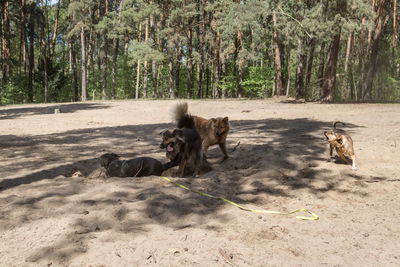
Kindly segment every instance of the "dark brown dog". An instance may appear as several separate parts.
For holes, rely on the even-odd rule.
[[[330,145],[330,155],[332,158],[333,150],[334,148],[342,160],[347,164],[349,164],[349,163],[345,156],[346,155],[350,156],[352,160],[352,169],[355,170],[356,168],[356,157],[354,151],[352,138],[349,135],[345,134],[336,133],[336,124],[341,122],[336,120],[333,124],[333,130],[328,132],[324,132],[324,134],[327,140]]]
[[[196,130],[193,117],[189,115],[183,115],[178,122],[178,129],[172,129],[162,132],[162,141],[159,147],[167,150],[166,155],[171,161],[163,166],[166,168],[170,168],[179,165],[178,176],[184,177],[185,170],[188,164],[194,165],[193,177],[196,177],[199,173],[203,157],[201,137]]]
[[[194,120],[195,126],[202,139],[202,147],[204,155],[205,155],[209,147],[218,144],[221,150],[224,155],[224,159],[229,157],[227,153],[226,146],[226,139],[230,128],[229,125],[229,121],[228,117],[220,117],[208,119],[196,116],[192,116]],[[174,118],[177,121],[183,116],[188,114],[188,104],[185,102],[176,105],[173,112]]]
[[[141,157],[133,159],[127,160],[119,160],[120,156],[113,153],[107,153],[100,156],[100,162],[101,166],[105,168],[107,176],[114,177],[136,177],[149,176],[153,175],[160,176],[164,170],[163,164],[159,161],[153,158],[147,157]]]

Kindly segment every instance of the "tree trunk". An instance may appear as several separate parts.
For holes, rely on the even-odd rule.
[[[276,85],[277,95],[279,96],[281,95],[282,85],[282,69],[280,55],[278,40],[278,37],[276,29],[277,20],[275,12],[273,12],[273,23],[274,29],[273,36],[275,52],[275,71],[277,76],[277,80]]]
[[[72,66],[71,70],[73,74],[74,84],[73,82],[74,90],[74,101],[78,101],[79,94],[78,89],[78,79],[77,66],[77,62],[75,48],[75,39],[74,36],[71,40],[70,44],[70,48],[71,54],[70,53],[71,59],[71,66]]]
[[[322,89],[322,94],[321,101],[324,102],[331,102],[333,101],[334,93],[336,78],[336,71],[337,67],[338,55],[340,44],[340,37],[341,29],[340,27],[337,34],[336,34],[331,42],[328,54],[327,69],[326,67],[325,77]]]
[[[46,1],[46,7],[44,4],[43,0],[41,0],[41,7],[42,11],[44,14],[45,20],[42,26],[41,32],[43,52],[43,56],[44,74],[44,102],[47,103],[48,93],[48,79],[47,60],[47,44],[46,40],[45,29],[47,25],[47,18],[46,20],[47,14],[47,0]]]
[[[108,61],[108,42],[107,33],[106,31],[103,35],[104,41],[104,48],[103,46],[104,51],[103,66],[102,65],[103,70],[102,95],[102,100],[106,100],[107,81]],[[105,0],[105,9],[104,16],[107,16],[108,12],[108,0]],[[100,0],[99,1],[99,8],[100,6]],[[98,15],[99,17],[99,12]]]
[[[20,38],[20,49],[19,62],[19,66],[21,67],[25,75],[26,71],[27,64],[26,47],[26,27],[25,0],[21,0],[20,10],[21,22],[20,31],[21,29]],[[20,67],[19,72],[20,72],[21,68]]]
[[[285,96],[288,97],[289,95],[290,86],[291,82],[290,67],[290,50],[288,51],[287,60],[287,74],[288,72],[287,77],[288,75],[287,80],[286,92]]]
[[[137,62],[137,68],[136,83],[135,98],[136,99],[140,98],[139,97],[139,92],[140,76],[140,65],[141,63],[140,58]]]
[[[111,95],[111,99],[115,99],[116,91],[116,76],[117,60],[118,52],[119,42],[118,38],[114,38],[113,43],[113,53],[112,72],[112,84]]]
[[[243,96],[243,64],[244,64],[241,59],[236,59],[236,64],[238,68],[238,90],[237,94],[238,98],[242,98]],[[240,29],[238,29],[237,34],[237,46],[236,50],[238,54],[241,50],[243,46],[243,42],[242,33]]]
[[[33,15],[31,13],[28,25],[29,31],[29,59],[28,70],[29,74],[28,83],[28,102],[32,103],[33,101],[33,93],[34,67],[34,42],[35,24],[35,20]]]
[[[52,41],[51,42],[50,59],[52,59],[54,54],[56,42],[58,28],[59,18],[59,14],[60,10],[61,0],[58,0],[57,7],[56,15],[55,20],[53,31]]]
[[[2,52],[3,66],[2,70],[3,74],[3,83],[6,83],[11,75],[11,68],[10,61],[11,57],[10,50],[10,38],[11,40],[10,31],[9,9],[9,2],[8,0],[4,0],[3,5],[3,9],[1,22],[1,26],[2,32],[1,30],[2,38]]]
[[[296,92],[296,99],[305,98],[304,83],[304,71],[306,67],[306,61],[307,59],[305,49],[305,41],[300,39],[299,38],[299,43],[298,47],[299,51],[298,56],[298,60],[296,72],[296,80],[295,84]]]
[[[394,59],[394,51],[397,45],[397,32],[396,21],[397,11],[396,13],[397,7],[397,1],[395,0],[393,2],[393,28],[392,45],[392,56]],[[394,65],[393,68],[394,70]]]
[[[152,96],[153,98],[157,98],[158,97],[157,86],[157,65],[155,60],[153,58],[152,63],[152,85],[153,89],[152,92]],[[150,25],[151,37],[153,41],[153,44],[157,43],[156,42],[155,32],[155,28],[154,15],[152,14],[150,14]],[[150,3],[152,2],[151,0]]]
[[[170,99],[175,99],[174,85],[173,76],[173,53],[170,48],[168,48],[169,64],[169,95]]]
[[[306,92],[310,92],[310,83],[311,79],[314,54],[316,42],[315,38],[310,41],[310,52],[308,60],[307,67],[306,79],[305,88]]]
[[[175,81],[176,93],[179,98],[180,79],[180,68],[182,56],[182,42],[180,39],[176,44],[176,58],[175,75]]]
[[[206,12],[204,8],[204,4],[203,2],[202,15],[203,21],[201,24],[199,21],[199,25],[201,32],[201,39],[200,43],[201,49],[200,48],[201,53],[200,58],[200,67],[199,71],[198,88],[197,96],[198,98],[202,98],[203,94],[203,77],[205,61],[206,52],[206,48],[205,41],[206,36],[205,29],[206,31],[206,26],[205,22]],[[200,21],[200,18],[197,20]]]
[[[139,97],[139,92],[140,76],[140,65],[141,63],[140,58],[137,62],[137,69],[136,82],[136,86],[135,99],[138,99]],[[139,42],[141,42],[142,29],[142,25],[140,22],[139,26],[138,41]]]
[[[377,0],[376,4],[377,6],[377,19],[373,41],[371,51],[371,55],[369,63],[368,71],[366,75],[364,83],[363,96],[363,100],[371,100],[372,96],[372,89],[373,79],[375,75],[376,71],[377,59],[379,48],[379,42],[382,31],[383,24],[383,7],[385,0]],[[385,19],[385,25],[389,18],[388,14]]]
[[[218,98],[219,94],[219,90],[220,90],[219,86],[220,72],[220,34],[218,30],[217,31],[215,34],[215,49],[214,53],[215,61],[215,89],[213,93],[213,98]]]
[[[85,30],[83,26],[81,28],[81,66],[82,70],[81,93],[81,100],[86,102],[87,98],[86,77],[86,58],[85,35]]]
[[[146,59],[144,62],[144,67],[143,84],[143,97],[146,98],[147,98],[148,82],[148,62]],[[149,20],[147,17],[145,20],[145,42],[147,42],[149,34]]]
[[[319,62],[318,73],[317,80],[318,78],[319,87],[321,88],[323,87],[324,79],[323,81],[324,76],[325,58],[325,48],[326,44],[327,43],[323,42],[320,47],[320,53]],[[320,97],[322,95],[321,93]]]
[[[191,97],[192,83],[192,32],[192,28],[189,28],[188,32],[187,49],[187,96],[185,97],[189,98]],[[189,25],[193,24],[192,23],[192,21],[189,17],[188,22]]]
[[[362,68],[363,70],[364,49],[364,32],[361,28],[360,37],[360,46],[359,53],[358,72],[358,85],[357,100],[363,99],[362,98],[363,80],[363,73]],[[362,24],[365,24],[365,18],[362,19]]]
[[[351,45],[352,37],[353,32],[351,31],[349,34],[347,42],[347,46],[346,53],[345,61],[344,72],[347,73],[348,69],[348,63],[351,49]]]

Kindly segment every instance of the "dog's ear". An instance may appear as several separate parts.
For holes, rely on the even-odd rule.
[[[214,118],[209,119],[214,123],[218,122],[217,121],[217,120],[218,119]]]
[[[228,123],[229,120],[228,117],[224,117],[223,120],[224,123]]]
[[[185,142],[183,133],[181,129],[175,129],[173,133],[173,136],[178,140],[182,142]]]

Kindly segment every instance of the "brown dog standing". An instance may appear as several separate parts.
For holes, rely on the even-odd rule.
[[[202,139],[202,145],[204,156],[210,146],[218,144],[221,150],[224,155],[224,159],[229,157],[226,150],[226,139],[230,128],[229,125],[229,121],[228,117],[220,117],[208,119],[196,116],[191,116],[194,118],[195,126]],[[185,102],[176,105],[173,114],[176,121],[184,115],[188,114],[188,104]]]
[[[336,152],[345,163],[349,164],[349,163],[345,156],[346,155],[350,156],[352,160],[352,169],[355,170],[356,168],[356,159],[353,146],[353,141],[351,137],[349,136],[350,135],[337,133],[335,132],[337,123],[342,123],[339,121],[335,121],[333,124],[333,130],[328,132],[324,132],[324,134],[328,141],[330,145],[330,156],[332,157],[333,152],[333,148],[335,148]]]

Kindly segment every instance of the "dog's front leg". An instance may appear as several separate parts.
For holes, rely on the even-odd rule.
[[[219,146],[224,155],[224,160],[228,158],[229,158],[229,157],[226,150],[226,143],[224,142],[225,143],[220,143]]]
[[[334,148],[332,144],[330,144],[330,155],[331,159],[333,155],[333,150]]]
[[[186,159],[183,159],[180,164],[179,167],[178,172],[178,176],[182,178],[184,177],[184,173],[187,161]]]

